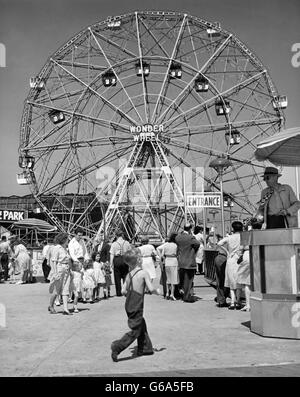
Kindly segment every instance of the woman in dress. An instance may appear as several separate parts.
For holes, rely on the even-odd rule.
[[[170,235],[168,242],[167,242],[157,248],[160,256],[164,258],[165,264],[166,279],[167,287],[167,293],[165,297],[166,299],[170,299],[176,301],[174,294],[175,286],[179,283],[178,272],[177,249],[177,244],[175,243],[175,239],[178,234],[174,233]]]
[[[13,247],[14,253],[13,257],[17,264],[18,269],[19,267],[20,273],[20,280],[15,284],[22,284],[26,283],[29,274],[31,270],[31,262],[32,264],[31,258],[27,249],[21,242],[20,240],[16,240],[14,244],[14,249]]]
[[[51,295],[50,300],[50,304],[48,310],[51,314],[55,314],[54,303],[57,295],[61,295],[63,302],[63,315],[71,315],[68,309],[68,297],[69,297],[72,274],[70,266],[71,266],[71,260],[69,255],[67,251],[68,239],[68,235],[62,232],[57,235],[54,240],[54,244],[53,250],[51,254],[52,266],[50,273],[48,277],[50,279],[49,290]]]
[[[151,282],[156,278],[156,273],[155,264],[157,253],[153,245],[149,244],[149,238],[147,237],[143,237],[141,243],[142,241],[142,244],[139,248],[142,258],[142,269],[148,272]]]
[[[242,308],[240,301],[239,296],[236,296],[237,284],[237,274],[238,266],[237,261],[240,256],[241,252],[240,237],[240,232],[243,231],[243,224],[239,221],[234,221],[232,225],[233,234],[227,236],[219,241],[217,244],[221,246],[227,246],[228,255],[225,272],[225,279],[224,286],[230,288],[230,293],[231,303],[228,309],[231,310],[238,310]]]

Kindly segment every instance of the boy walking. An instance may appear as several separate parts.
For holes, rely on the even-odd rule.
[[[126,296],[125,308],[128,318],[128,325],[131,330],[125,334],[121,339],[112,342],[111,348],[112,352],[111,354],[112,360],[116,362],[118,361],[117,356],[132,343],[137,339],[137,356],[148,355],[153,354],[153,349],[151,341],[147,331],[147,328],[145,320],[143,316],[144,300],[145,288],[147,287],[150,293],[159,294],[159,289],[155,289],[152,284],[148,273],[141,268],[142,260],[141,255],[138,249],[129,249],[124,255],[124,261],[129,267],[129,272],[123,285],[122,290],[122,294]]]

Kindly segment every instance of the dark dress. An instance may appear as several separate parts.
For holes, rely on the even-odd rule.
[[[126,297],[125,308],[128,318],[128,325],[131,330],[125,334],[121,339],[117,340],[112,343],[113,350],[118,354],[124,350],[132,343],[137,339],[137,355],[149,354],[153,354],[153,349],[151,341],[147,331],[147,328],[145,320],[143,316],[144,302],[144,292],[142,295],[133,289],[132,278],[142,269],[138,269],[132,276],[129,272],[130,281]],[[144,287],[145,290],[145,284]]]

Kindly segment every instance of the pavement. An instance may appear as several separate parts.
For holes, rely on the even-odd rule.
[[[110,346],[112,341],[122,336],[127,330],[127,319],[124,309],[125,297],[114,297],[92,304],[79,304],[80,312],[71,316],[62,316],[62,306],[56,308],[58,314],[50,315],[47,310],[49,303],[48,285],[42,282],[20,285],[0,283],[0,354],[1,360],[0,377],[79,376],[110,377],[250,377],[298,377],[300,373],[300,340],[261,337],[250,331],[250,312],[231,311],[226,308],[218,308],[214,302],[215,290],[207,284],[202,275],[196,275],[195,280],[195,294],[199,299],[194,303],[164,300],[162,296],[145,295],[145,318],[155,352],[152,356],[133,357],[134,346],[130,347],[119,355],[119,362],[112,362]],[[155,283],[158,287],[159,270]],[[112,287],[113,295],[116,290]],[[4,323],[4,309],[6,314]]]

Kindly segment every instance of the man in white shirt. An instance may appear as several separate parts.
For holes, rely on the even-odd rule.
[[[10,243],[7,241],[7,237],[6,236],[2,236],[0,244],[0,269],[1,271],[1,267],[4,274],[4,280],[7,281],[9,277],[9,259],[12,254],[12,251],[10,247]]]
[[[122,279],[124,284],[126,276],[128,273],[128,265],[124,261],[123,256],[126,251],[128,251],[131,247],[130,243],[123,238],[123,232],[121,231],[116,232],[117,240],[112,243],[110,250],[110,262],[112,269],[113,267],[114,274],[116,293],[117,296],[122,296],[121,289],[121,281]]]
[[[81,229],[76,229],[75,234],[76,232],[75,237],[72,238],[68,245],[69,253],[71,257],[71,259],[75,262],[79,262],[79,258],[84,258],[85,261],[88,261],[90,258],[85,243],[83,239],[83,233]]]

